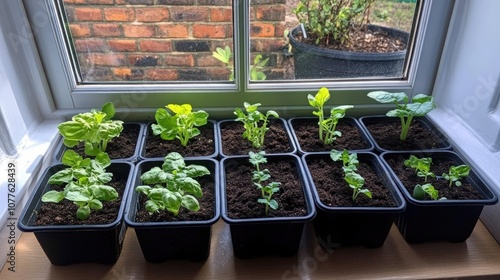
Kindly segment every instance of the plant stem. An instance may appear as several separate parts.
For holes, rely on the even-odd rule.
[[[406,121],[405,122],[405,117],[401,117],[401,121],[402,129],[400,136],[400,140],[403,141],[405,141],[406,140],[409,129],[413,116],[410,116],[406,117]]]

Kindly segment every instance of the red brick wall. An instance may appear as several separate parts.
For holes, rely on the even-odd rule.
[[[217,47],[232,46],[232,0],[64,0],[67,18],[83,76],[85,81],[148,80],[227,80],[229,72],[222,63],[211,56]],[[282,79],[284,74],[282,53],[285,12],[285,0],[251,0],[251,45],[252,59],[257,53],[269,58],[268,66],[265,71],[269,79]]]

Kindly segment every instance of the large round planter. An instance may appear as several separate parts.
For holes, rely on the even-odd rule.
[[[118,212],[117,217],[112,223],[100,225],[62,225],[40,226],[34,225],[39,211],[42,206],[41,198],[43,194],[50,190],[50,185],[47,183],[51,175],[67,167],[61,164],[55,164],[48,168],[38,182],[19,217],[18,224],[19,229],[24,232],[33,232],[43,250],[51,263],[55,265],[68,265],[76,263],[91,262],[107,264],[112,264],[116,262],[120,255],[126,230],[127,228],[123,220],[125,209],[125,203],[131,183],[134,168],[132,163],[115,161],[107,168],[107,172],[112,172],[114,179],[127,182],[121,200],[121,205]]]
[[[498,200],[497,196],[490,189],[472,169],[466,179],[462,179],[463,183],[470,183],[471,187],[479,193],[481,198],[471,199],[422,200],[415,199],[412,195],[414,185],[408,186],[404,185],[400,176],[409,177],[408,172],[414,173],[414,170],[404,171],[395,171],[395,167],[400,165],[406,159],[413,155],[419,158],[426,157],[432,157],[431,172],[432,166],[440,161],[452,161],[454,165],[467,164],[456,152],[441,150],[428,150],[419,152],[384,152],[380,156],[407,202],[407,206],[404,212],[399,215],[395,222],[404,239],[409,243],[419,243],[429,241],[439,241],[462,242],[469,238],[478,220],[484,206],[496,204]],[[451,188],[462,188],[453,185]],[[439,172],[436,177],[440,175]]]
[[[394,52],[383,53],[361,52],[353,52],[325,49],[298,41],[295,37],[301,31],[300,26],[293,29],[289,34],[289,39],[293,49],[293,53],[295,68],[295,79],[341,78],[370,77],[401,77],[406,57],[406,50]],[[374,25],[369,25],[369,29],[374,30],[381,30],[394,37],[408,42],[409,33],[400,30]]]
[[[213,215],[210,219],[204,220],[194,220],[151,222],[140,222],[136,220],[136,215],[140,208],[140,194],[134,188],[142,184],[140,177],[143,173],[156,166],[161,167],[164,160],[148,159],[138,162],[133,178],[132,186],[130,190],[129,198],[126,205],[126,213],[124,219],[126,224],[135,230],[142,253],[146,261],[154,263],[160,263],[169,260],[177,260],[186,259],[192,261],[202,261],[207,259],[210,253],[212,225],[216,223],[220,216],[219,177],[219,163],[215,160],[211,158],[199,157],[192,157],[185,160],[187,165],[195,164],[204,166],[210,170],[210,178],[214,184],[214,201],[212,201],[214,209]],[[202,185],[202,190],[207,187]]]

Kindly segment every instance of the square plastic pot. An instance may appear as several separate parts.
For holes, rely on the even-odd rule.
[[[296,132],[298,124],[303,123],[309,124],[311,126],[318,126],[318,117],[296,117],[294,118],[288,119],[288,124],[290,128],[291,134],[300,155],[308,153],[320,153],[330,151],[337,144],[327,145],[331,148],[325,148],[319,151],[314,150],[314,151],[301,146]],[[359,135],[359,140],[365,141],[365,147],[362,148],[358,147],[354,147],[347,145],[346,149],[353,152],[370,151],[374,150],[374,145],[372,141],[368,136],[365,131],[360,125],[357,119],[350,117],[345,117],[341,119],[337,125],[337,131],[338,129],[338,124],[346,124],[353,127],[358,131]],[[312,141],[316,141],[319,137],[318,135],[310,135],[309,137]],[[343,134],[341,138],[346,136]],[[343,149],[341,148],[335,148],[338,149]]]
[[[470,200],[443,200],[433,201],[427,200],[423,201],[415,199],[408,191],[397,176],[394,171],[389,165],[387,161],[392,158],[402,157],[406,160],[412,154],[418,157],[431,157],[434,162],[439,159],[450,159],[456,162],[456,165],[467,164],[457,153],[450,151],[431,150],[418,152],[385,152],[380,155],[383,161],[404,197],[407,203],[405,211],[399,215],[395,222],[399,230],[407,242],[412,243],[419,243],[429,241],[439,241],[462,242],[468,239],[472,233],[484,206],[496,204],[499,199],[473,170],[471,170],[466,180],[481,194],[484,199]]]
[[[365,116],[359,118],[359,122],[361,126],[365,131],[371,142],[373,142],[376,151],[380,153],[387,151],[414,151],[432,149],[448,150],[452,150],[452,146],[447,139],[436,127],[427,117],[414,117],[411,123],[418,123],[429,130],[436,140],[435,147],[429,147],[421,145],[421,142],[417,142],[418,147],[410,149],[404,149],[399,150],[393,147],[382,147],[381,145],[369,130],[368,125],[376,123],[399,123],[401,122],[400,118],[393,117],[389,117],[384,115],[378,115],[376,116]],[[412,137],[412,130],[411,125],[408,134],[407,139]],[[400,131],[398,131],[397,136],[399,140]]]
[[[160,263],[169,260],[174,260],[187,259],[193,261],[202,261],[207,259],[210,253],[211,235],[212,225],[217,222],[220,217],[219,170],[218,162],[213,159],[207,158],[192,158],[184,160],[187,165],[193,164],[202,165],[208,168],[214,181],[215,190],[214,213],[212,219],[201,221],[149,222],[136,222],[136,214],[139,207],[139,193],[134,190],[136,186],[142,185],[140,177],[143,173],[156,166],[162,167],[163,160],[159,160],[151,159],[142,161],[138,163],[135,171],[134,178],[127,203],[125,219],[126,224],[135,230],[142,253],[146,261],[154,263]]]
[[[369,163],[390,193],[397,205],[392,207],[334,207],[326,205],[322,202],[311,174],[309,170],[308,163],[316,159],[325,159],[330,160],[330,153],[312,154],[304,154],[302,158],[313,196],[317,214],[313,221],[316,234],[319,244],[323,246],[327,244],[339,246],[364,246],[370,248],[376,248],[382,246],[385,241],[396,218],[406,207],[406,202],[378,156],[370,152],[357,152],[358,161]]]
[[[47,184],[48,180],[52,174],[67,167],[61,164],[56,164],[46,169],[42,177],[37,183],[24,208],[20,215],[18,222],[18,228],[24,232],[33,232],[44,252],[52,264],[57,265],[68,265],[76,263],[89,262],[108,264],[112,264],[116,262],[120,255],[123,244],[123,240],[127,229],[123,219],[125,208],[125,204],[131,183],[133,171],[133,167],[132,163],[115,161],[107,168],[107,172],[112,172],[114,178],[127,178],[127,183],[122,198],[122,202],[117,217],[112,223],[103,225],[69,225],[35,226],[33,222],[37,219],[37,214],[42,204],[41,199],[44,193],[50,190],[50,185]]]
[[[302,165],[299,158],[295,155],[279,155],[266,155],[267,162],[283,161],[287,161],[291,160],[295,162],[302,185],[307,211],[306,215],[298,217],[266,217],[256,218],[236,219],[229,217],[226,190],[226,168],[248,163],[249,156],[241,156],[221,159],[221,204],[222,208],[221,213],[222,219],[229,225],[231,237],[233,252],[236,257],[243,259],[266,255],[292,256],[297,253],[299,247],[303,232],[304,225],[313,219],[316,213],[307,181],[304,176]],[[249,184],[253,185],[251,181]]]

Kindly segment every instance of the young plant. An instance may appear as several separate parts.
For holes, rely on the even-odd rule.
[[[257,189],[261,190],[261,194],[262,198],[258,199],[259,203],[265,204],[265,214],[268,215],[269,207],[275,210],[278,209],[278,204],[276,200],[272,199],[273,194],[279,191],[280,182],[271,182],[266,185],[262,183],[272,178],[268,169],[260,170],[260,164],[267,163],[267,159],[264,157],[265,153],[263,150],[257,153],[250,151],[249,154],[250,157],[249,162],[257,169],[253,173],[252,180]]]
[[[329,89],[322,87],[315,96],[309,94],[308,97],[309,104],[313,107],[317,109],[317,111],[313,111],[314,115],[318,116],[319,120],[318,122],[319,130],[319,139],[325,143],[323,144],[332,144],[336,138],[342,135],[340,131],[336,131],[336,126],[339,120],[345,116],[345,111],[354,107],[351,105],[346,105],[335,107],[330,110],[330,117],[325,119],[324,114],[324,105],[330,97]]]
[[[73,116],[71,121],[64,122],[58,125],[58,129],[64,140],[64,145],[70,148],[76,146],[80,142],[84,142],[85,146],[85,154],[91,156],[95,156],[101,152],[105,152],[109,141],[116,137],[118,137],[123,129],[123,122],[118,120],[110,120],[115,114],[114,105],[110,102],[103,104],[101,111],[93,109],[89,112],[81,113]]]
[[[228,45],[224,49],[220,48],[221,47],[216,48],[216,52],[213,52],[213,57],[224,63],[230,71],[229,81],[234,81],[234,65],[231,61],[232,56],[232,52]],[[250,66],[250,80],[266,80],[267,77],[263,71],[263,69],[266,65],[269,59],[269,58],[262,60],[262,55],[257,54],[254,59],[253,65]]]
[[[254,148],[260,148],[264,144],[264,140],[265,134],[269,129],[267,126],[268,122],[268,118],[271,116],[279,119],[279,115],[275,111],[271,110],[267,111],[265,115],[258,111],[258,107],[262,104],[258,103],[252,105],[244,101],[245,112],[239,108],[235,109],[234,114],[237,116],[236,121],[240,121],[243,122],[245,130],[243,134],[243,138],[249,140]]]
[[[137,186],[135,190],[144,194],[148,197],[145,207],[147,211],[151,214],[158,211],[166,210],[177,216],[181,206],[191,211],[198,211],[200,208],[197,198],[201,198],[203,194],[200,184],[194,178],[210,174],[210,172],[206,167],[199,165],[186,165],[184,159],[179,153],[171,152],[164,158],[164,162],[161,167],[154,167],[148,171],[142,174],[140,178],[143,183],[148,185]]]
[[[207,123],[208,115],[205,111],[201,110],[193,112],[190,104],[176,105],[178,104],[169,104],[165,107],[172,111],[173,115],[169,113],[166,109],[162,108],[156,109],[155,118],[158,124],[152,124],[152,130],[154,135],[160,135],[162,139],[167,140],[179,139],[182,146],[186,146],[190,139],[200,134],[200,130],[196,128],[204,125]]]
[[[356,172],[359,164],[356,153],[349,154],[347,150],[344,149],[343,152],[337,150],[333,150],[330,152],[330,156],[333,161],[342,161],[343,165],[344,179],[349,186],[353,191],[352,199],[354,202],[360,193],[365,195],[370,198],[372,198],[372,193],[366,188],[362,188],[364,184],[365,180],[361,175]]]
[[[468,176],[470,172],[470,167],[466,165],[460,165],[458,166],[450,166],[448,174],[444,173],[442,175],[443,178],[449,181],[449,186],[450,188],[454,182],[456,187],[461,186],[461,184],[460,179]]]
[[[432,162],[432,158],[417,158],[416,156],[412,155],[411,154],[410,158],[404,161],[404,165],[407,167],[415,169],[415,171],[419,177],[424,177],[424,182],[427,182],[428,177],[435,177],[435,174],[430,171],[430,169]]]
[[[433,200],[443,200],[447,198],[439,198],[439,194],[437,190],[431,184],[427,183],[428,184],[421,185],[419,184],[414,187],[413,196],[415,199],[422,200],[424,199],[426,194],[430,196]]]
[[[112,201],[118,198],[118,193],[114,188],[105,184],[112,180],[112,175],[105,170],[111,163],[110,159],[106,153],[100,153],[93,159],[83,158],[72,150],[66,150],[62,159],[62,163],[69,167],[59,171],[49,178],[48,183],[57,185],[66,184],[63,191],[58,191],[52,190],[45,193],[42,197],[42,202],[58,203],[64,199],[72,201],[79,207],[76,213],[77,218],[81,220],[86,220],[89,216],[92,210],[102,209],[103,205],[101,201]]]
[[[406,141],[410,126],[414,117],[420,117],[424,116],[436,107],[432,97],[424,94],[418,94],[412,98],[412,103],[408,103],[410,98],[403,92],[394,93],[382,91],[369,92],[367,96],[381,103],[393,103],[396,105],[396,109],[391,110],[385,114],[390,117],[400,117],[402,129],[400,135],[400,141]]]

